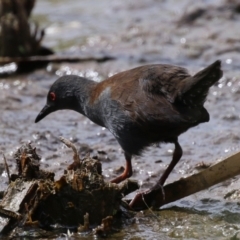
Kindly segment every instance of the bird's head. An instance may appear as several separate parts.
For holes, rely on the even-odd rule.
[[[49,91],[47,95],[47,100],[46,104],[35,119],[35,123],[37,123],[38,122],[51,113],[58,110],[69,109],[74,110],[78,110],[79,104],[79,103],[76,97],[76,93],[80,91],[81,85],[82,84],[78,81],[83,79],[79,77],[72,75],[67,75],[69,76],[65,76],[61,77],[54,82]]]

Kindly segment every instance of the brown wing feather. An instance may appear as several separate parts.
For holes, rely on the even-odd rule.
[[[179,67],[167,65],[161,65],[148,65],[117,74],[107,80],[106,86],[109,86],[109,82],[111,82],[111,98],[119,102],[121,106],[132,119],[142,125],[142,124],[147,122],[150,126],[154,121],[157,125],[160,121],[162,124],[176,121],[176,118],[179,118],[179,112],[171,105],[177,95],[178,83],[189,76],[186,69]]]
[[[142,86],[142,89],[150,94],[163,95],[168,101],[172,103],[174,102],[177,95],[178,87],[179,83],[186,78],[190,76],[187,71],[186,69],[180,67],[168,65],[151,65],[153,66],[147,68],[143,70],[140,81],[140,85]]]
[[[169,102],[173,103],[177,95],[178,85],[182,80],[190,76],[185,68],[175,66],[160,64],[153,65],[147,65],[139,67],[119,73],[109,78],[97,85],[97,89],[92,96],[92,102],[94,102],[99,96],[103,90],[107,87],[111,87],[112,97],[120,99],[120,93],[123,100],[127,99],[130,94],[134,95],[134,91],[144,91],[146,94],[164,96]]]

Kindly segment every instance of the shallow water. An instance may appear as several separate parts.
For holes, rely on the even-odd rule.
[[[211,116],[210,122],[199,125],[181,136],[179,140],[184,152],[182,159],[168,179],[171,182],[196,172],[195,166],[201,162],[214,163],[228,155],[239,150],[240,136],[240,71],[239,66],[240,30],[239,26],[240,16],[231,6],[226,7],[226,1],[199,1],[193,4],[191,0],[149,1],[136,0],[132,1],[107,0],[97,1],[68,1],[68,5],[62,0],[38,1],[32,17],[46,28],[45,45],[67,55],[94,56],[101,54],[116,56],[116,60],[102,63],[91,62],[70,64],[69,63],[51,64],[45,69],[28,74],[12,76],[0,79],[0,151],[6,155],[12,172],[16,170],[12,161],[14,151],[23,142],[30,141],[37,146],[38,151],[42,156],[42,167],[53,170],[58,177],[72,160],[72,153],[58,139],[60,135],[72,140],[81,148],[83,153],[90,150],[92,155],[98,154],[102,161],[105,176],[109,179],[116,175],[115,170],[124,164],[124,157],[116,141],[108,131],[92,123],[84,117],[74,112],[66,111],[59,111],[52,114],[38,124],[34,123],[35,118],[45,103],[45,98],[50,86],[57,77],[66,74],[77,74],[99,81],[117,72],[137,66],[152,63],[167,63],[184,66],[194,73],[217,59],[221,59],[224,76],[217,85],[212,87],[205,105]],[[118,226],[119,232],[113,234],[112,239],[175,239],[229,239],[239,232],[240,226],[239,212],[240,210],[238,193],[225,200],[224,195],[238,188],[240,180],[236,177],[214,187],[173,203],[165,211],[140,213],[133,219],[124,221]],[[172,144],[163,144],[159,147],[151,147],[140,157],[133,158],[134,171],[133,178],[138,179],[145,188],[153,184],[170,161],[173,149]],[[205,13],[190,24],[178,23],[182,16],[199,7],[205,9]],[[0,189],[5,189],[7,182],[6,173],[1,166]]]

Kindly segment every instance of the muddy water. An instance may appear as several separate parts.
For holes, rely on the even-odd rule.
[[[35,125],[34,119],[45,103],[45,98],[50,86],[57,77],[66,74],[76,74],[100,81],[114,73],[140,65],[152,63],[167,63],[187,67],[192,74],[217,59],[221,59],[224,72],[224,76],[218,84],[212,87],[205,105],[211,115],[211,121],[197,126],[181,136],[179,140],[184,152],[182,159],[169,178],[168,183],[198,171],[194,167],[201,162],[213,163],[234,152],[239,151],[240,139],[240,70],[239,66],[240,30],[240,13],[226,1],[199,1],[193,5],[193,1],[188,0],[170,1],[143,0],[127,1],[112,0],[92,1],[67,1],[38,1],[33,16],[46,30],[45,45],[67,55],[97,56],[106,54],[115,56],[117,60],[100,63],[92,62],[72,64],[51,64],[45,69],[24,75],[17,75],[0,79],[0,151],[6,154],[11,171],[15,171],[12,160],[14,151],[23,142],[30,141],[37,146],[39,152],[42,156],[42,166],[55,172],[58,177],[72,160],[72,153],[59,142],[59,135],[73,140],[81,149],[82,154],[90,151],[92,155],[98,155],[102,161],[105,176],[110,179],[116,175],[116,169],[124,164],[124,158],[116,141],[108,131],[92,123],[84,117],[72,111],[57,111]],[[240,178],[236,177],[223,183],[167,206],[169,209],[165,211],[140,213],[133,219],[121,222],[117,227],[119,231],[111,239],[214,239],[229,239],[238,234],[240,227],[239,191],[225,199],[226,194],[239,188]],[[146,150],[142,156],[134,158],[133,163],[134,171],[133,178],[138,179],[145,189],[154,183],[170,161],[173,149],[172,144],[164,144],[159,147],[152,147]],[[0,174],[0,189],[5,189],[7,182],[6,174],[1,163]],[[200,8],[203,9],[201,16],[195,19],[181,18]]]

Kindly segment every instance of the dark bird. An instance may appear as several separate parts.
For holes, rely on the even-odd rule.
[[[163,174],[154,186],[146,192],[137,194],[129,206],[135,209],[143,209],[154,204],[157,205],[156,201],[158,193],[163,193],[162,187],[171,172],[182,156],[182,150],[177,137],[191,128],[201,123],[209,121],[209,114],[203,106],[210,87],[222,77],[221,64],[219,60],[192,76],[191,77],[185,68],[170,65],[158,64],[142,66],[119,73],[99,83],[79,76],[69,75],[61,77],[52,84],[47,96],[47,102],[45,106],[36,118],[35,122],[39,121],[49,114],[57,110],[68,109],[76,111],[82,114],[98,125],[105,127],[112,133],[122,148],[126,159],[126,166],[124,172],[111,182],[118,183],[132,175],[132,167],[131,160],[133,155],[140,155],[145,148],[155,143],[173,143],[175,148],[171,162]]]

